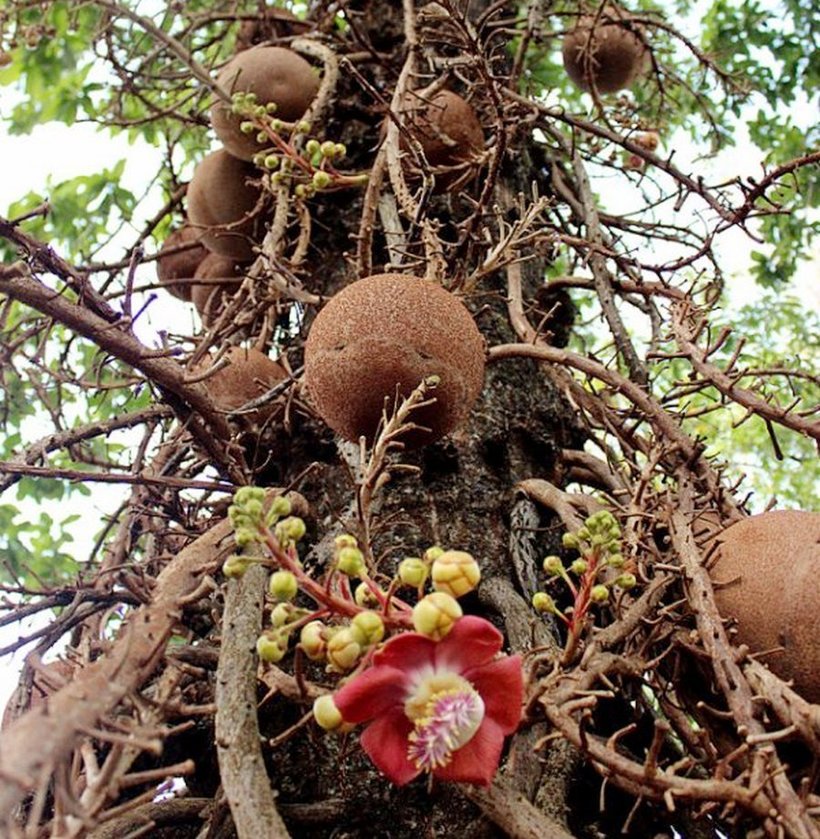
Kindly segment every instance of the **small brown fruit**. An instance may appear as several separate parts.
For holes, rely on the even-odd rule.
[[[280,363],[271,359],[257,349],[246,349],[234,346],[228,349],[224,356],[231,363],[202,381],[217,409],[226,412],[235,410],[257,398],[288,377],[286,370]],[[248,413],[247,418],[262,423],[270,414],[273,406],[264,406]],[[206,358],[193,368],[194,372],[201,372],[209,368],[213,362],[213,358]]]
[[[562,48],[564,67],[571,80],[583,90],[595,89],[599,93],[611,93],[629,86],[645,71],[649,53],[638,26],[631,22],[628,14],[616,6],[608,5],[599,17],[586,15],[580,17],[574,29],[565,36]]]
[[[320,415],[330,427],[349,440],[357,440],[362,434],[372,441],[387,400],[391,407],[397,392],[405,397],[428,376],[440,376],[439,385],[429,393],[436,401],[411,413],[410,420],[431,430],[404,433],[400,439],[411,448],[429,443],[448,433],[467,417],[482,388],[484,368],[484,341],[467,308],[452,294],[433,282],[416,277],[394,274],[382,274],[364,278],[340,290],[319,313],[309,333],[305,349],[305,382]]]
[[[211,251],[238,261],[249,261],[254,257],[253,244],[263,239],[267,214],[261,204],[261,188],[250,182],[261,175],[253,166],[220,149],[206,156],[196,168],[187,193],[189,222],[200,231],[203,244]]]
[[[201,235],[200,231],[190,226],[186,225],[169,233],[161,246],[157,263],[157,275],[160,282],[174,296],[187,302],[191,300],[191,282],[177,282],[181,280],[188,280],[192,279],[198,266],[208,253],[206,248],[197,243]],[[185,246],[186,250],[177,250]]]
[[[473,107],[459,95],[448,90],[441,90],[429,98],[420,93],[412,94],[407,123],[407,127],[420,144],[429,163],[434,166],[452,166],[469,161],[484,150],[485,144],[483,130]]]
[[[760,658],[780,678],[794,681],[794,689],[810,702],[820,703],[820,513],[790,510],[780,510],[752,516],[730,526],[716,537],[715,561],[710,570],[715,586],[716,601],[722,617],[737,620],[737,642],[748,645],[752,652],[761,653],[783,647]]]
[[[260,46],[237,54],[220,72],[216,82],[231,95],[239,91],[255,93],[258,106],[276,103],[275,117],[293,123],[302,117],[318,91],[319,81],[310,64],[293,50],[273,46]],[[256,132],[243,133],[240,126],[248,118],[231,112],[231,104],[220,100],[212,106],[211,115],[213,128],[229,153],[248,162],[267,145],[257,142]]]
[[[239,263],[232,259],[211,252],[199,266],[195,274],[195,280],[204,281],[193,285],[191,292],[191,300],[200,315],[203,325],[208,328],[215,322],[228,300],[237,290],[242,281],[247,263]]]
[[[263,16],[250,20],[244,20],[240,25],[236,43],[236,53],[241,52],[259,44],[279,38],[302,34],[311,29],[311,24],[298,18],[291,12],[285,9],[275,8],[268,8]]]

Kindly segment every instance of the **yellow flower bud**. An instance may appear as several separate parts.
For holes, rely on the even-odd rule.
[[[347,547],[357,547],[357,540],[355,536],[346,533],[335,537],[334,544],[337,551]]]
[[[376,607],[380,605],[377,598],[367,583],[363,582],[356,587],[354,593],[354,597],[356,604],[363,608],[368,609]]]
[[[385,630],[383,621],[380,615],[374,611],[365,611],[355,615],[351,622],[350,629],[357,641],[363,646],[371,646],[381,641],[384,636]]]
[[[403,585],[418,588],[422,586],[425,582],[429,572],[428,567],[422,559],[414,557],[408,557],[400,562],[398,568],[398,575],[399,579]]]
[[[605,603],[609,598],[609,591],[606,585],[601,584],[593,587],[590,591],[590,599],[596,603]]]
[[[336,706],[332,694],[325,694],[315,698],[313,706],[313,712],[314,718],[319,726],[327,731],[333,731],[339,728],[344,722],[342,715]]]
[[[439,546],[434,546],[427,549],[424,553],[423,558],[426,563],[431,563],[441,556],[444,552],[444,549]]]
[[[288,623],[293,619],[295,610],[293,606],[289,603],[278,603],[271,612],[271,623],[273,627],[278,628],[283,626]]]
[[[343,628],[334,634],[327,643],[327,659],[333,668],[341,672],[352,669],[358,661],[362,652],[362,648],[349,628]]]
[[[463,614],[461,607],[451,595],[445,592],[439,591],[428,595],[418,602],[414,608],[412,614],[413,625],[416,631],[436,641],[443,639],[450,631],[455,623]]]
[[[300,645],[310,660],[320,661],[325,659],[327,647],[327,643],[325,639],[325,630],[326,628],[322,622],[318,620],[314,620],[302,627],[300,634]]]
[[[441,591],[456,597],[460,597],[475,589],[480,579],[480,570],[478,564],[471,554],[462,551],[448,550],[435,559],[431,568],[433,586],[437,591]]]

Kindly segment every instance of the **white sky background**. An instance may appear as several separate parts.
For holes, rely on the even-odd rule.
[[[114,165],[124,157],[127,161],[123,185],[139,196],[147,179],[154,176],[162,153],[144,143],[129,144],[124,136],[112,137],[87,124],[69,126],[53,123],[36,127],[30,135],[18,137],[0,135],[0,159],[5,163],[0,180],[0,214],[6,216],[9,205],[30,191],[45,192],[48,179],[55,184]],[[677,165],[685,171],[695,171],[711,183],[726,181],[735,176],[758,176],[762,173],[763,153],[749,142],[743,129],[737,129],[737,144],[714,157],[693,163],[702,151],[681,135],[673,138]],[[763,249],[735,227],[716,242],[716,249],[727,276],[732,305],[741,305],[760,293],[748,272],[751,250]],[[73,529],[78,560],[87,557],[103,516],[114,510],[130,488],[95,484],[91,496],[78,502],[85,518]],[[189,325],[193,333],[196,320],[190,307],[161,292],[138,325],[137,334],[149,346],[159,346],[157,330],[167,328],[179,334]],[[609,182],[593,182],[593,188],[601,194],[606,205],[613,212],[639,208],[640,191],[625,188],[625,178],[609,178]],[[803,265],[795,282],[795,291],[810,305],[820,306],[820,248],[818,244],[811,261]],[[134,237],[127,231],[116,245],[107,248],[107,255],[119,260]],[[0,118],[8,111],[18,94],[11,88],[0,88]],[[162,196],[155,195],[140,210],[140,218],[148,218],[162,205]],[[153,264],[138,272],[138,282],[154,282],[155,276]],[[0,684],[0,708],[4,704],[13,679],[1,679]],[[0,646],[15,638],[16,627],[0,632]],[[50,430],[45,422],[42,429],[27,428],[27,436],[31,440]],[[0,502],[18,503],[12,489]],[[59,515],[70,513],[69,505],[62,503]],[[668,151],[671,145],[662,144],[659,154]],[[759,499],[762,506],[768,499]]]

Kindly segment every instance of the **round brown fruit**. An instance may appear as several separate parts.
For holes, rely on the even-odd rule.
[[[236,410],[251,401],[261,396],[277,384],[287,379],[288,375],[284,367],[255,348],[246,349],[234,346],[229,348],[225,354],[229,364],[202,381],[215,407],[221,411],[228,412]],[[243,416],[260,423],[267,419],[273,409],[271,404],[254,410]],[[207,357],[193,367],[193,372],[201,372],[208,369],[213,363],[213,358]]]
[[[266,10],[264,16],[242,21],[237,35],[236,46],[236,53],[244,51],[264,42],[294,35],[303,34],[311,29],[311,24],[298,18],[291,12],[285,9],[271,8]]]
[[[257,105],[276,104],[275,117],[290,122],[297,121],[302,117],[318,91],[319,81],[310,64],[293,50],[272,46],[261,46],[239,53],[219,73],[217,83],[230,95],[240,91],[255,93]],[[244,134],[239,126],[248,118],[232,112],[230,103],[220,100],[211,107],[211,119],[214,130],[228,152],[241,159],[249,161],[268,144],[257,142],[257,131]]]
[[[715,587],[715,598],[722,617],[737,621],[737,643],[746,644],[755,653],[768,653],[760,658],[780,679],[793,680],[795,690],[810,702],[820,703],[820,551],[820,513],[791,510],[780,510],[749,517],[728,527],[715,538],[715,561],[710,570]]]
[[[160,283],[174,296],[187,302],[191,300],[191,283],[178,281],[192,279],[198,266],[208,254],[207,248],[197,243],[201,235],[199,231],[187,224],[168,235],[162,244],[157,262],[157,275]],[[176,250],[185,246],[186,250]]]
[[[607,6],[599,17],[585,15],[580,17],[574,29],[565,36],[562,49],[564,67],[571,80],[583,90],[595,89],[598,93],[611,93],[631,85],[645,70],[648,58],[648,50],[636,24],[629,22],[629,15],[614,6]]]
[[[211,252],[202,262],[195,273],[195,280],[206,281],[194,284],[191,291],[191,301],[196,308],[205,327],[210,327],[216,320],[229,299],[237,290],[242,281],[247,263],[240,263],[230,258]]]
[[[459,95],[447,90],[441,90],[429,98],[421,94],[413,94],[409,113],[408,128],[420,144],[429,163],[434,166],[452,166],[469,161],[484,150],[485,144],[482,126],[473,107]]]
[[[211,251],[238,261],[250,261],[254,256],[253,245],[264,237],[267,214],[261,206],[261,188],[251,182],[261,174],[251,165],[220,149],[206,156],[196,168],[187,192],[189,222],[201,232],[201,241]]]
[[[439,376],[439,385],[429,393],[436,401],[411,413],[410,420],[430,430],[410,430],[399,438],[410,448],[428,444],[448,433],[466,418],[482,389],[485,351],[483,339],[466,307],[453,295],[435,283],[417,277],[383,273],[354,282],[335,295],[319,313],[308,335],[305,350],[305,382],[319,414],[330,427],[351,441],[363,435],[372,442],[386,402],[391,407],[397,392],[405,398],[427,377]]]

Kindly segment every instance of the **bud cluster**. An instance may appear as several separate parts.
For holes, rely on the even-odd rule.
[[[547,556],[543,561],[543,569],[550,582],[561,580],[573,597],[573,605],[562,612],[551,595],[544,591],[537,591],[531,602],[536,612],[553,614],[566,624],[570,632],[570,640],[577,636],[584,624],[591,604],[601,605],[609,601],[612,589],[628,590],[638,584],[634,574],[623,570],[625,563],[621,550],[621,530],[616,518],[608,511],[602,510],[585,519],[584,525],[575,532],[565,533],[561,541],[564,548],[577,551],[580,555],[566,566],[558,555]]]
[[[254,134],[261,150],[253,156],[253,164],[268,172],[270,185],[274,187],[288,180],[294,183],[294,194],[301,199],[313,197],[318,191],[348,187],[364,183],[366,176],[345,174],[337,170],[336,163],[347,155],[347,149],[344,144],[308,136],[311,129],[310,125],[305,119],[291,125],[275,117],[276,103],[258,104],[254,93],[238,92],[233,95],[232,112],[244,118],[239,129],[246,134]],[[302,144],[294,142],[297,137],[302,139]]]

